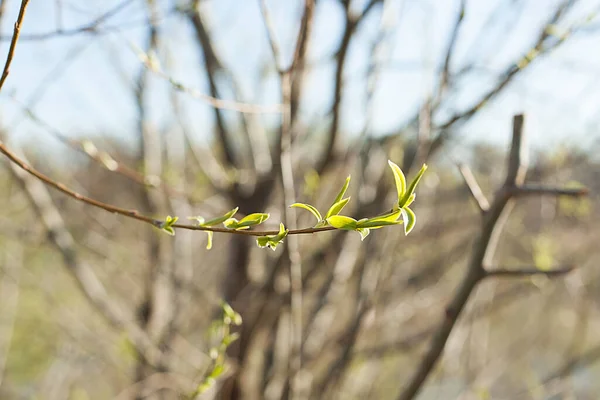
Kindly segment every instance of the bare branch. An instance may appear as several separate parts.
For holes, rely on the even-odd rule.
[[[278,142],[281,170],[281,176],[284,194],[285,219],[284,223],[291,229],[296,229],[297,225],[296,209],[287,206],[296,200],[292,153],[292,133],[295,123],[292,112],[292,106],[295,72],[296,64],[304,62],[308,20],[312,15],[314,5],[313,0],[306,0],[300,25],[293,58],[288,68],[283,68],[280,63],[280,51],[274,35],[274,29],[265,0],[261,2],[261,9],[267,32],[277,69],[280,74],[282,98],[285,109],[282,115],[281,130]],[[299,373],[302,367],[303,308],[302,267],[298,238],[290,237],[286,243],[290,264],[290,302],[291,316],[290,320],[289,357],[289,396],[293,400],[301,397],[301,385]]]
[[[462,24],[464,20],[466,4],[466,0],[461,0],[458,18],[454,26],[451,34],[450,39],[441,73],[441,79],[439,84],[438,93],[434,104],[437,105],[443,92],[445,91],[448,85],[450,74],[450,66],[457,40],[459,31]]]
[[[332,120],[327,135],[327,139],[324,152],[318,160],[316,164],[315,169],[318,174],[322,174],[328,166],[334,151],[337,138],[340,121],[343,80],[346,62],[346,57],[352,37],[360,23],[374,6],[382,1],[380,0],[371,0],[364,10],[362,14],[357,17],[352,15],[349,6],[349,2],[345,2],[346,16],[345,26],[340,45],[336,54],[337,66],[335,71],[334,88],[334,95],[332,109]]]
[[[215,109],[221,109],[234,111],[246,114],[259,114],[282,113],[282,104],[264,105],[247,103],[216,98],[216,92],[211,89],[212,95],[207,95],[196,89],[192,88],[177,80],[160,69],[158,63],[153,60],[151,56],[139,49],[133,48],[140,61],[152,72],[169,83],[173,89],[191,96],[208,104]]]
[[[74,239],[66,227],[63,219],[53,203],[49,193],[40,181],[28,175],[15,165],[11,164],[10,170],[13,176],[22,187],[49,234],[50,239],[52,243],[62,255],[64,263],[77,282],[81,290],[90,302],[109,323],[116,328],[125,330],[136,349],[150,364],[156,365],[161,356],[161,351],[157,349],[144,332],[135,323],[132,316],[127,316],[108,294],[102,283],[90,267],[79,260],[75,246]],[[0,148],[4,145],[0,142]]]
[[[447,341],[460,315],[477,284],[484,278],[486,273],[483,266],[489,264],[497,243],[502,224],[506,217],[510,200],[510,193],[505,190],[501,190],[494,200],[487,213],[483,216],[484,220],[482,228],[472,254],[467,272],[446,310],[444,319],[433,337],[429,348],[409,383],[398,396],[398,400],[409,400],[414,399],[421,389],[441,356]],[[524,175],[526,168],[526,161],[523,136],[523,115],[514,116],[513,127],[513,136],[508,163],[508,170],[504,188],[509,188],[523,183]]]
[[[458,168],[465,183],[470,191],[471,195],[478,205],[482,212],[486,212],[489,210],[490,206],[489,202],[483,193],[473,174],[471,170],[467,165],[463,164],[459,164]]]
[[[29,34],[27,35],[22,35],[21,40],[24,41],[39,41],[58,37],[75,36],[84,33],[98,33],[99,26],[111,17],[120,12],[128,6],[134,3],[134,0],[123,0],[123,1],[88,23],[75,28],[65,30],[61,29],[51,32]],[[1,41],[8,39],[6,37],[0,37]],[[112,29],[108,29],[106,32],[112,31]],[[114,29],[118,29],[116,26]]]
[[[508,278],[527,277],[531,276],[540,275],[551,277],[556,276],[561,276],[569,273],[576,268],[572,266],[566,266],[564,267],[559,267],[546,270],[533,267],[529,267],[510,269],[500,268],[496,268],[486,271],[486,278],[495,277],[501,278],[505,277]]]
[[[536,195],[545,195],[558,196],[577,197],[587,196],[589,193],[588,189],[584,187],[576,188],[568,188],[554,187],[542,185],[526,184],[516,187],[511,190],[511,194],[517,197],[520,197]]]
[[[12,62],[15,52],[17,43],[20,35],[20,31],[28,4],[29,4],[29,0],[22,0],[18,16],[14,26],[13,37],[12,37],[9,49],[1,78],[0,79],[0,91],[1,91],[5,81],[8,76],[10,72],[10,66]]]
[[[431,142],[430,153],[436,152],[450,135],[450,130],[455,124],[465,122],[490,101],[496,97],[508,84],[512,82],[515,76],[529,67],[538,59],[543,55],[549,53],[562,45],[570,35],[570,31],[564,34],[557,36],[555,40],[546,46],[547,37],[555,37],[556,26],[571,6],[573,2],[572,0],[563,0],[546,24],[540,33],[536,42],[532,47],[522,58],[512,65],[503,73],[495,87],[491,89],[486,93],[481,96],[479,100],[470,107],[463,111],[457,113],[451,117],[444,123],[436,127],[441,131],[437,137]]]

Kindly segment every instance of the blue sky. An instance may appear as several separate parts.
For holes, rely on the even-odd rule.
[[[40,118],[66,134],[79,136],[106,135],[134,141],[136,115],[131,86],[141,66],[130,46],[144,43],[146,11],[143,0],[132,1],[99,27],[121,27],[111,34],[60,36],[41,41],[28,41],[26,35],[82,26],[123,1],[113,0],[64,1],[59,14],[54,1],[31,1],[22,31],[24,39],[19,45],[10,76],[0,98],[0,119],[2,127],[9,130],[10,140],[25,146],[39,145],[54,148],[54,142],[43,128],[25,118],[12,98],[29,105],[35,92],[44,89],[32,108]],[[556,146],[560,143],[577,140],[590,141],[600,137],[598,130],[600,97],[600,33],[591,28],[576,35],[564,46],[541,59],[520,75],[501,96],[487,106],[459,132],[461,139],[504,143],[509,139],[511,116],[516,112],[526,112],[534,146]],[[369,134],[378,135],[395,130],[414,114],[420,102],[434,89],[437,76],[435,72],[442,60],[459,4],[457,0],[387,0],[387,18],[392,27],[388,42],[387,64],[383,67],[374,96]],[[469,0],[459,36],[452,71],[474,64],[483,72],[470,74],[458,83],[460,87],[447,103],[446,111],[459,110],[467,106],[495,81],[497,74],[524,54],[534,41],[557,0]],[[259,0],[207,0],[202,5],[214,35],[215,46],[225,65],[238,79],[247,102],[271,104],[279,102],[278,81],[270,63],[272,59],[260,13]],[[303,119],[325,121],[331,104],[334,65],[330,60],[338,45],[344,20],[338,0],[321,0],[317,7],[313,40],[309,55],[312,68],[307,80],[307,93],[302,107]],[[187,86],[207,92],[200,55],[187,19],[171,11],[175,2],[160,0],[162,45],[160,54],[163,68]],[[362,24],[351,46],[345,76],[342,128],[350,137],[360,132],[365,125],[365,84],[371,44],[379,32],[381,12],[375,9]],[[268,3],[286,59],[290,57],[301,0],[270,0]],[[185,120],[199,142],[206,143],[210,138],[212,115],[209,106],[185,94],[179,94]],[[161,78],[153,78],[149,98],[151,120],[158,129],[165,129],[173,124],[169,87]],[[9,3],[2,24],[2,54],[6,54],[10,32],[18,10],[18,0],[5,0]],[[569,21],[576,21],[600,6],[600,1],[580,0],[569,16]],[[274,126],[278,116],[261,116],[266,126]],[[357,0],[352,3],[353,9],[360,10],[367,1]],[[487,27],[488,34],[480,37],[481,27]]]

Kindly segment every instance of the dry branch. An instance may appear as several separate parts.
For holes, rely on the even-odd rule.
[[[508,162],[506,179],[486,213],[482,215],[483,221],[483,226],[473,249],[467,272],[446,309],[444,318],[433,337],[430,346],[409,383],[398,396],[398,400],[409,400],[414,399],[423,387],[427,379],[439,360],[450,335],[454,328],[473,291],[481,280],[489,276],[520,276],[524,274],[515,272],[507,273],[505,269],[489,273],[485,270],[491,265],[503,226],[514,201],[514,189],[523,186],[528,165],[528,161],[525,143],[525,133],[523,129],[524,119],[523,115],[516,115],[513,121],[513,133]],[[560,274],[546,271],[545,276],[561,275],[569,271],[560,270]],[[540,274],[539,269],[535,269],[536,274]],[[523,272],[533,272],[528,269]]]

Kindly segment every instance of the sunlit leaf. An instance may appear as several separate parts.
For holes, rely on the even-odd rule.
[[[366,228],[377,229],[386,226],[401,224],[403,220],[398,220],[401,214],[400,210],[394,212],[382,215],[362,221],[358,221],[357,228]]]
[[[269,218],[269,214],[265,213],[254,213],[250,214],[238,221],[236,218],[230,218],[223,221],[223,224],[226,228],[240,230],[247,229],[251,226],[260,224],[265,221]]]
[[[240,207],[236,207],[225,214],[223,216],[219,217],[206,221],[202,221],[198,220],[200,226],[212,226],[217,225],[222,223],[226,220],[231,218],[232,216],[236,214],[239,208]],[[195,219],[201,218],[199,217],[192,217]]]
[[[350,200],[350,197],[347,198],[339,201],[333,204],[328,211],[325,218],[326,220],[330,217],[339,214]]]
[[[404,205],[404,207],[409,207],[414,201],[416,197],[416,193],[413,193],[408,199]]]
[[[239,221],[238,226],[239,227],[251,226],[260,224],[268,219],[270,215],[267,213],[253,213],[246,216]]]
[[[357,228],[356,230],[358,231],[361,237],[361,241],[362,241],[369,235],[370,231],[370,229],[368,228]]]
[[[390,160],[387,161],[393,173],[396,187],[398,196],[398,204],[404,196],[406,192],[406,179],[404,174],[399,166]]]
[[[211,231],[206,231],[207,235],[207,244],[206,249],[208,250],[212,249],[213,239],[213,232]]]
[[[338,215],[335,215],[328,218],[327,221],[330,225],[338,229],[349,230],[355,230],[357,225],[357,221],[350,217]]]
[[[414,227],[416,223],[416,217],[414,213],[410,208],[406,207],[402,209],[401,209],[403,220],[404,218],[404,223],[405,235],[407,235],[411,232]]]
[[[160,227],[163,231],[172,236],[174,236],[175,232],[171,225],[173,225],[177,222],[178,218],[179,217],[175,217],[167,216],[165,220]]]
[[[415,191],[418,184],[428,167],[427,164],[423,164],[423,165],[417,175],[413,180],[409,186],[404,196],[401,200],[399,205],[401,208],[406,206],[410,198]]]
[[[279,244],[283,242],[283,240],[287,235],[289,231],[285,227],[283,223],[280,223],[280,229],[277,235],[267,235],[256,238],[257,244],[261,249],[266,247],[270,248],[274,251]]]
[[[310,212],[314,215],[318,222],[322,221],[322,217],[319,211],[313,206],[309,204],[301,203],[295,203],[291,205],[290,206],[290,207],[301,208],[306,210]]]
[[[347,190],[348,189],[351,178],[350,174],[346,179],[346,180],[342,188],[335,199],[333,203],[334,204],[335,204],[341,201]]]

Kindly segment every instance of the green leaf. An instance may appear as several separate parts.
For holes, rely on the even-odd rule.
[[[370,229],[368,228],[357,228],[356,230],[358,231],[361,237],[361,241],[362,241],[369,235],[370,231]]]
[[[171,225],[173,225],[177,222],[178,218],[179,217],[175,217],[167,216],[165,221],[164,221],[160,227],[163,231],[172,236],[174,236],[175,232]]]
[[[267,213],[253,213],[246,216],[240,220],[238,226],[240,227],[251,226],[260,224],[268,219],[270,215]]]
[[[206,231],[207,235],[207,244],[206,249],[208,250],[212,249],[213,237],[213,232],[211,231]]]
[[[262,236],[257,238],[257,245],[261,248],[269,247],[274,251],[279,244],[283,242],[283,240],[287,235],[289,231],[285,227],[283,223],[280,223],[280,229],[278,235],[270,235]]]
[[[423,165],[417,175],[413,180],[409,186],[403,198],[400,200],[399,205],[400,208],[407,206],[407,204],[410,198],[414,193],[418,184],[428,167],[427,164],[423,164]]]
[[[333,204],[328,211],[325,218],[326,220],[330,217],[336,215],[338,215],[350,200],[350,197],[347,198],[339,201]]]
[[[404,174],[399,166],[390,160],[387,161],[393,173],[396,187],[398,196],[398,203],[400,203],[406,192],[406,179]]]
[[[190,219],[194,219],[198,220],[200,226],[210,227],[211,226],[217,225],[222,223],[226,220],[231,218],[232,216],[236,214],[239,208],[240,207],[236,207],[228,212],[222,216],[206,221],[204,221],[204,218],[200,217],[190,217]]]
[[[257,240],[257,244],[260,248],[264,248],[268,246],[269,240],[270,240],[268,236],[261,236],[256,239]]]
[[[357,225],[357,221],[350,217],[338,215],[333,215],[326,220],[332,226],[338,229],[349,230],[355,230]]]
[[[406,207],[401,209],[402,214],[404,221],[405,235],[407,235],[411,232],[414,227],[416,223],[416,217],[414,213],[410,208]]]
[[[310,212],[314,215],[317,220],[317,222],[321,222],[323,219],[319,211],[313,206],[309,204],[301,203],[295,203],[289,206],[292,207],[301,208]]]
[[[367,219],[364,221],[358,221],[357,228],[366,228],[377,229],[386,226],[401,224],[403,222],[398,220],[401,214],[400,210],[394,212],[378,216],[373,218]]]
[[[215,379],[222,375],[225,369],[224,365],[218,364],[219,365],[215,365],[209,376],[210,378]]]
[[[236,333],[233,333],[224,337],[222,341],[223,344],[228,347],[229,345],[238,339],[239,339],[239,333],[235,332]]]
[[[404,205],[404,207],[407,207],[411,205],[414,201],[416,197],[416,193],[413,193],[408,199]]]
[[[339,202],[341,201],[347,190],[348,189],[351,178],[351,175],[349,175],[346,179],[345,183],[335,199],[333,203],[334,205]]]
[[[250,214],[238,221],[236,218],[229,218],[222,222],[224,226],[229,229],[234,229],[238,230],[247,229],[251,226],[257,225],[265,221],[269,218],[269,214],[265,213],[254,213]]]

